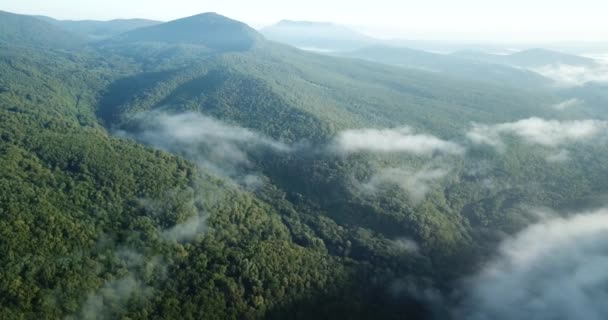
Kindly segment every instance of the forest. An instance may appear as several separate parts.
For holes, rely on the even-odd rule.
[[[45,19],[0,12],[0,229],[0,314],[2,319],[263,319],[451,319],[451,306],[460,304],[459,288],[462,277],[476,273],[491,256],[505,236],[514,235],[540,219],[530,208],[553,208],[561,215],[587,209],[608,190],[607,128],[601,108],[607,99],[599,84],[572,89],[551,89],[543,77],[511,70],[513,77],[530,77],[526,86],[517,86],[512,78],[459,78],[469,65],[450,65],[443,74],[344,57],[319,55],[270,41],[246,25],[212,13],[161,24],[138,21],[131,30],[96,41]],[[585,107],[558,111],[554,106],[577,96],[590,101]],[[187,32],[196,27],[210,32]]]

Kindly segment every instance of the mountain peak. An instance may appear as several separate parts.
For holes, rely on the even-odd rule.
[[[217,13],[218,12],[205,12],[201,13],[186,17],[174,20],[172,21],[187,20],[185,19],[195,20],[197,19],[201,21],[207,21],[212,20],[221,21],[226,20],[233,21],[237,22],[236,21]]]
[[[149,27],[142,28],[128,32],[114,39],[123,42],[158,42],[174,44],[190,44],[201,45],[219,51],[244,51],[249,49],[264,38],[259,33],[244,23],[234,20],[213,12],[207,12],[175,20]]]

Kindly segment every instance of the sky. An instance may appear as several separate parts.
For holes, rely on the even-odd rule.
[[[353,27],[367,34],[382,38],[400,38],[418,40],[440,40],[502,42],[600,41],[608,39],[608,19],[604,18],[608,10],[608,0],[510,0],[506,1],[484,0],[376,0],[372,1],[352,0],[310,0],[300,1],[278,0],[183,0],[162,1],[132,0],[0,0],[0,10],[18,13],[47,15],[55,18],[79,20],[84,19],[106,20],[120,18],[144,18],[166,21],[205,12],[216,12],[237,20],[243,21],[256,28],[272,24],[283,19],[333,22]]]

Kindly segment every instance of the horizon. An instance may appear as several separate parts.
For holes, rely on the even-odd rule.
[[[0,10],[19,14],[48,16],[60,20],[88,20],[145,19],[165,22],[206,12],[215,12],[235,20],[241,21],[258,30],[285,20],[331,23],[348,27],[368,36],[380,39],[403,39],[418,41],[519,44],[542,43],[605,43],[608,38],[608,25],[600,13],[608,11],[608,4],[592,0],[584,0],[575,5],[558,1],[541,0],[533,4],[518,0],[505,4],[496,3],[490,4],[480,0],[467,0],[456,4],[441,0],[432,0],[425,3],[401,3],[391,0],[380,0],[371,5],[367,3],[351,3],[341,0],[327,4],[314,0],[304,3],[286,3],[274,0],[250,3],[241,0],[223,1],[210,1],[203,4],[192,0],[177,0],[169,4],[157,3],[151,5],[141,0],[130,1],[127,5],[114,0],[100,1],[89,1],[91,5],[84,6],[76,0],[61,0],[50,3],[38,0],[24,0],[17,2],[6,0],[0,0]],[[261,8],[273,8],[273,10],[261,10]]]

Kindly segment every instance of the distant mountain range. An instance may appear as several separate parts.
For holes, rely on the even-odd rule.
[[[454,76],[494,82],[507,82],[519,86],[548,84],[552,81],[530,71],[530,70],[550,65],[561,65],[593,67],[598,65],[593,59],[545,49],[526,49],[513,53],[494,54],[485,52],[482,45],[470,45],[470,49],[462,50],[463,44],[452,44],[418,41],[394,40],[382,40],[364,35],[350,28],[330,23],[285,20],[260,30],[268,39],[287,44],[306,50],[335,55],[362,59],[397,66],[437,72]],[[499,46],[485,45],[490,52],[502,50]],[[426,50],[442,50],[442,54],[433,53]]]
[[[44,16],[37,16],[35,17],[51,23],[63,29],[87,38],[89,40],[100,40],[109,38],[134,29],[156,25],[162,23],[161,21],[148,20],[144,19],[119,19],[106,21],[86,20],[81,20],[77,21],[71,20],[59,20]]]
[[[489,60],[483,62],[462,58],[457,55],[438,54],[424,51],[405,48],[378,45],[364,48],[349,52],[344,52],[336,53],[336,55],[361,59],[391,65],[407,68],[423,70],[440,73],[444,75],[453,77],[486,82],[507,84],[520,87],[541,86],[550,85],[552,81],[536,73],[507,65],[499,64]]]
[[[549,50],[543,49],[531,49],[524,45],[515,45],[508,47],[509,45],[491,44],[462,43],[446,41],[432,41],[393,39],[388,40],[380,39],[365,35],[349,27],[325,22],[297,21],[283,20],[276,24],[260,29],[261,33],[271,40],[280,42],[304,49],[322,52],[348,52],[366,48],[366,50],[376,50],[380,47],[405,48],[434,52],[451,53],[462,58],[466,58],[471,60],[512,65],[513,66],[528,67],[552,61],[554,63],[560,63],[574,65],[588,65],[594,62],[581,57],[576,57],[572,54],[558,52],[560,47],[569,52],[584,52],[594,47],[606,48],[606,44],[590,44],[562,43],[547,44],[553,49]],[[525,52],[513,54],[513,50]],[[501,54],[491,54],[497,52]]]
[[[33,46],[51,48],[74,48],[83,44],[87,40],[83,37],[69,32],[67,32],[61,27],[31,16],[15,14],[7,12],[0,11],[0,44],[26,46]]]
[[[544,49],[530,49],[506,55],[491,54],[473,51],[462,51],[451,54],[457,57],[479,62],[495,63],[525,68],[531,68],[549,65],[557,65],[584,66],[589,67],[596,66],[597,62],[593,59]]]
[[[315,51],[347,51],[356,49],[379,42],[378,40],[364,35],[349,28],[331,23],[283,20],[276,24],[259,30],[264,36],[270,40],[281,42],[297,47]]]
[[[58,20],[49,17],[21,15],[0,11],[2,32],[0,34],[0,43],[39,46],[57,48],[75,48],[88,43],[155,43],[200,45],[212,50],[229,51],[235,51],[247,50],[264,38],[255,30],[243,23],[229,19],[214,13],[206,13],[165,23],[157,21],[140,19],[130,19],[103,21],[84,20],[80,21]]]

